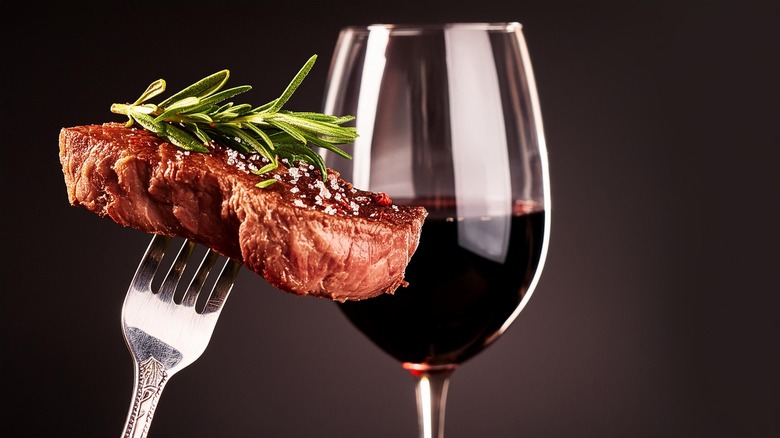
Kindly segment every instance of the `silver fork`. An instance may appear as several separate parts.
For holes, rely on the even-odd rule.
[[[195,309],[199,294],[219,256],[211,250],[207,252],[182,298],[180,304],[174,301],[175,291],[195,246],[193,242],[185,241],[156,294],[152,289],[153,279],[171,239],[163,236],[154,235],[135,273],[126,296],[122,311],[122,327],[125,340],[133,358],[134,366],[134,391],[122,438],[142,438],[147,436],[156,407],[165,385],[170,377],[199,358],[207,346],[227,297],[241,265],[231,260],[227,261],[214,285],[203,310],[199,312]]]

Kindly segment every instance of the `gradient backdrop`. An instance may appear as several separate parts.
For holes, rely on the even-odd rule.
[[[331,54],[340,26],[381,22],[514,21],[523,23],[537,78],[549,150],[553,192],[552,241],[546,269],[533,299],[502,339],[454,373],[447,412],[447,437],[770,437],[780,433],[778,274],[780,268],[778,152],[779,9],[777,1],[562,2],[558,1],[423,1],[131,2],[46,7],[1,0],[0,39],[2,59],[0,291],[0,416],[2,437],[119,436],[131,396],[132,364],[120,333],[119,315],[126,288],[149,237],[68,205],[58,157],[57,138],[60,127],[122,120],[108,111],[112,102],[133,100],[151,81],[163,76],[175,90],[219,69],[230,68],[232,85],[251,84],[255,87],[243,100],[259,104],[276,97],[310,54],[321,58],[288,107],[299,110],[320,109]],[[204,357],[171,379],[160,402],[150,437],[414,437],[417,429],[412,377],[348,325],[331,302],[281,293],[247,270],[242,272]]]

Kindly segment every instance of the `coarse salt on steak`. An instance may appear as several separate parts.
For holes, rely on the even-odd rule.
[[[299,295],[310,295],[339,301],[364,299],[395,291],[404,281],[405,269],[417,247],[423,222],[427,214],[425,208],[393,205],[382,195],[354,188],[330,168],[326,180],[309,164],[283,163],[275,170],[259,176],[250,172],[268,163],[258,155],[247,155],[216,145],[211,145],[212,153],[189,153],[140,128],[127,128],[120,122],[63,128],[59,137],[60,156],[69,202],[123,225],[151,233],[187,238],[240,262],[279,289]],[[264,189],[254,185],[271,176],[277,181]]]

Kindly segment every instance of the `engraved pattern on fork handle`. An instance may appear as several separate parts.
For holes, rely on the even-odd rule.
[[[145,438],[148,433],[157,403],[161,395],[163,389],[169,377],[164,365],[154,357],[150,356],[149,358],[139,364],[136,369],[137,374],[135,395],[131,409],[126,422],[123,438]]]

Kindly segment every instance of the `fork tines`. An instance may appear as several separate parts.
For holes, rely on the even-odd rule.
[[[151,290],[153,281],[167,249],[172,240],[169,236],[155,235],[149,245],[142,262],[139,267],[133,280],[132,287],[141,290]],[[182,245],[156,293],[159,300],[166,302],[174,301],[178,286],[196,246],[194,242],[186,239]],[[239,267],[237,263],[227,259],[218,278],[214,284],[212,291],[203,308],[201,313],[210,313],[218,311],[227,297]],[[220,255],[209,248],[179,302],[182,305],[191,307],[196,305],[199,295]]]

